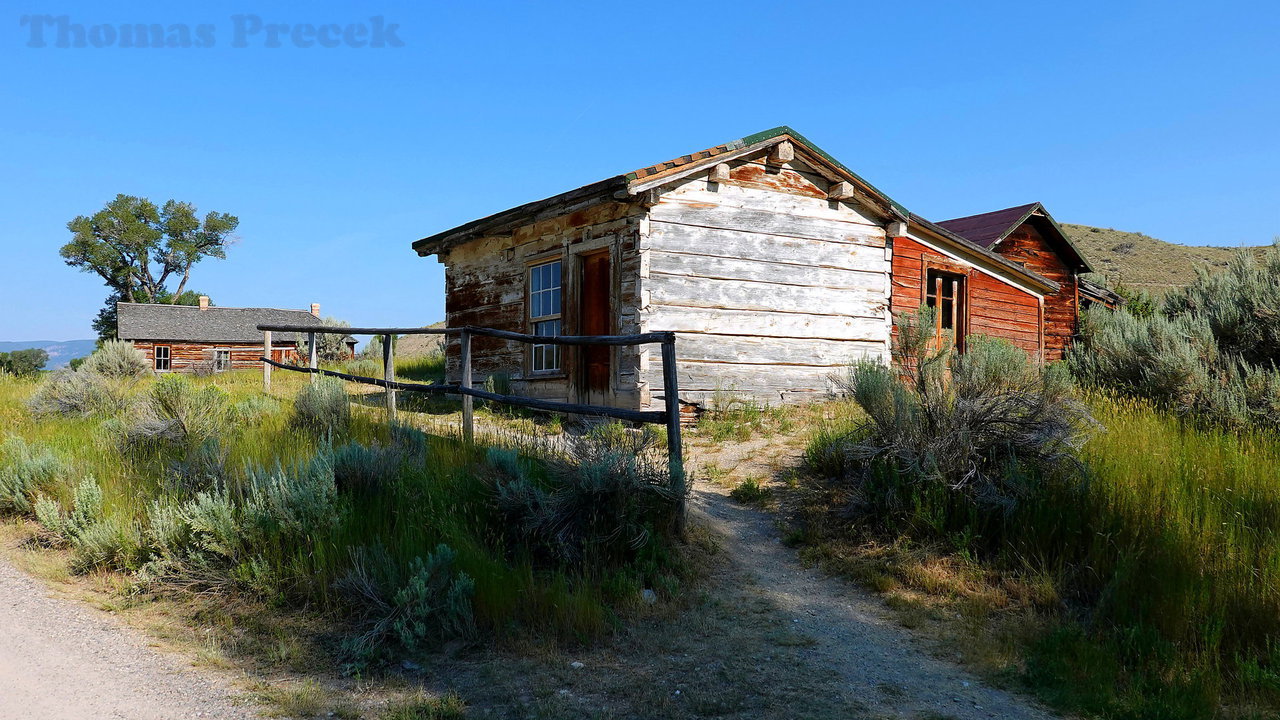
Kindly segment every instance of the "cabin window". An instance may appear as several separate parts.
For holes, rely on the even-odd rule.
[[[935,328],[938,337],[942,337],[944,332],[950,332],[953,341],[957,347],[962,347],[965,334],[966,308],[966,289],[965,278],[963,274],[934,270],[929,270],[926,275],[926,306],[936,309]]]
[[[171,370],[170,353],[170,346],[159,345],[154,347],[153,357],[154,359],[154,369],[159,372]]]
[[[214,368],[215,372],[223,372],[231,369],[231,351],[228,349],[216,349],[214,353]]]
[[[528,297],[529,319],[533,336],[559,336],[562,329],[562,262],[558,260],[533,266],[529,270],[529,292]],[[559,371],[562,365],[561,345],[532,344],[531,370],[536,372]]]

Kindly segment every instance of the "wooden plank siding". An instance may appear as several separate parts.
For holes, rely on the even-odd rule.
[[[231,369],[258,369],[262,367],[261,359],[263,348],[262,344],[224,344],[154,341],[134,341],[133,346],[143,354],[154,369],[154,346],[168,346],[170,350],[170,372],[190,371],[196,363],[213,362],[215,350],[231,350]],[[273,342],[273,348],[281,351],[284,357],[278,361],[286,361],[297,357],[296,342],[290,341]]]
[[[557,260],[562,261],[562,335],[579,334],[580,319],[577,312],[578,264],[583,254],[607,250],[612,257],[612,306],[608,312],[613,334],[639,333],[637,314],[640,264],[637,240],[643,209],[632,203],[606,202],[528,223],[514,230],[510,236],[482,238],[455,247],[440,259],[446,266],[446,320],[448,327],[477,326],[526,333],[532,332],[527,314],[528,269],[534,265]],[[534,373],[530,367],[529,344],[476,335],[472,340],[472,381],[479,386],[491,375],[504,374],[511,379],[514,392],[530,397],[578,402],[581,388],[579,348],[564,347],[560,372]],[[637,407],[640,403],[637,375],[639,349],[632,347],[611,347],[611,396],[607,404],[622,407]],[[447,380],[460,381],[460,340],[450,336],[445,347]]]
[[[767,167],[762,156],[731,162],[727,181],[713,182],[703,175],[666,189],[649,212],[642,242],[642,331],[675,330],[681,399],[705,404],[718,390],[750,396],[769,404],[823,398],[833,387],[832,378],[842,374],[855,359],[887,357],[889,329],[888,287],[890,270],[883,226],[851,202],[828,200],[829,181],[799,161]],[[642,355],[642,379],[653,401],[663,392],[661,362],[656,351]]]
[[[917,309],[924,301],[924,277],[928,266],[964,273],[968,293],[966,305],[968,333],[1004,338],[1030,353],[1039,357],[1041,350],[1040,300],[1037,296],[947,256],[909,237],[893,238],[892,271],[892,307],[895,315]]]
[[[1077,277],[1051,245],[1030,223],[1025,223],[999,243],[993,249],[1001,255],[1061,285],[1060,291],[1045,296],[1044,307],[1044,335],[1045,359],[1050,362],[1062,359],[1076,334],[1078,322],[1078,298]]]

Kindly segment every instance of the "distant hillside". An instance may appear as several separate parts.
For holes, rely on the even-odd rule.
[[[86,356],[92,353],[96,344],[96,340],[75,340],[62,342],[54,341],[0,341],[0,352],[7,352],[32,348],[44,349],[49,354],[49,360],[44,369],[55,369],[66,366],[73,359]]]
[[[1237,248],[1213,246],[1188,246],[1166,242],[1143,234],[1079,225],[1063,224],[1062,228],[1093,265],[1097,274],[1110,285],[1122,284],[1127,287],[1159,295],[1170,289],[1187,285],[1195,279],[1195,266],[1224,267]],[[1262,251],[1263,247],[1253,247],[1254,251]]]
[[[445,339],[443,335],[407,335],[399,339],[395,346],[396,355],[403,358],[423,356],[438,354],[443,352]],[[444,328],[446,324],[442,321],[426,326],[430,328]]]

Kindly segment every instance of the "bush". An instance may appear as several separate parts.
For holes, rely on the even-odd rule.
[[[126,447],[137,449],[178,450],[184,454],[216,439],[229,428],[231,416],[226,392],[214,386],[198,387],[184,376],[168,374],[158,378],[135,409],[135,416],[122,426],[123,440]]]
[[[306,385],[295,400],[293,421],[295,425],[316,432],[331,436],[345,433],[349,427],[351,418],[350,404],[342,381],[334,378],[324,377]]]
[[[1115,313],[1093,308],[1085,317],[1081,329],[1081,341],[1069,352],[1068,361],[1073,373],[1085,384],[1149,400],[1180,415],[1232,429],[1254,426],[1280,428],[1280,328],[1280,317],[1273,303],[1280,300],[1280,244],[1269,249],[1260,260],[1248,251],[1237,252],[1224,271],[1212,273],[1202,267],[1192,285],[1166,295],[1163,306],[1154,311],[1147,303],[1131,303]]]
[[[382,546],[352,550],[351,568],[336,584],[336,588],[352,611],[356,613],[364,630],[347,650],[357,663],[367,662],[388,645],[397,645],[410,653],[425,650],[442,640],[471,637],[476,632],[472,602],[476,585],[470,577],[456,568],[456,552],[446,544],[440,544],[425,558],[414,558],[405,575]]]
[[[62,370],[54,373],[42,382],[28,402],[28,408],[34,414],[40,416],[86,416],[94,414],[117,414],[126,408],[126,394],[121,388],[99,374]]]
[[[318,333],[316,337],[318,361],[326,363],[337,363],[347,361],[350,356],[346,342],[347,336],[334,333]],[[299,334],[298,353],[299,358],[308,358],[310,351],[306,338],[306,334]],[[350,323],[331,317],[321,319],[322,326],[335,327],[350,327]]]
[[[375,446],[367,446],[352,442],[337,448],[333,453],[333,469],[336,486],[340,491],[362,494],[374,493],[386,486],[398,473],[405,458],[404,452],[397,448],[387,448]]]
[[[43,495],[36,501],[35,510],[36,517],[50,535],[71,546],[74,552],[72,567],[75,572],[83,572],[99,568],[128,569],[136,567],[142,548],[140,533],[132,523],[105,515],[102,489],[93,477],[85,477],[75,488],[72,509],[65,514],[57,502]]]
[[[48,355],[45,350],[34,348],[0,353],[0,372],[20,377],[31,376],[39,373],[48,362]]]
[[[934,349],[932,310],[924,308],[900,317],[894,349],[895,368],[870,361],[856,364],[841,385],[867,414],[867,419],[826,452],[838,452],[844,461],[838,466],[859,490],[862,512],[886,523],[918,506],[920,493],[957,497],[961,506],[1010,509],[1046,481],[1077,476],[1080,469],[1077,453],[1090,419],[1085,407],[1074,398],[1066,370],[1057,366],[1039,367],[1021,350],[1004,341],[970,336],[968,351],[960,356],[945,339],[941,349]]]
[[[547,479],[541,480],[512,451],[491,449],[487,458],[495,474],[495,501],[507,532],[514,534],[512,546],[529,548],[549,561],[611,568],[635,559],[654,539],[655,533],[666,533],[674,519],[680,498],[673,492],[664,454],[658,450],[657,435],[647,429],[640,433],[588,435],[569,440],[564,455],[547,460]]]
[[[1222,349],[1207,317],[1198,314],[1135,316],[1124,310],[1111,311],[1095,308],[1086,313],[1081,328],[1081,340],[1068,354],[1068,365],[1080,383],[1149,400],[1178,415],[1236,429],[1252,426],[1280,427],[1280,372],[1273,364],[1255,365]]]
[[[36,498],[41,492],[48,491],[55,481],[68,473],[64,463],[47,448],[31,446],[18,436],[11,436],[0,447],[0,490],[0,512],[32,513]]]
[[[262,423],[266,418],[279,412],[281,408],[279,401],[269,395],[261,394],[254,394],[244,398],[233,405],[231,409],[231,416],[239,423],[254,425]]]
[[[145,356],[133,346],[131,342],[119,340],[108,340],[85,360],[78,370],[116,379],[133,379],[147,374],[151,371],[151,367]]]

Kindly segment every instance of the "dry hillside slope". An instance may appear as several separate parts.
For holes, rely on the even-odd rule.
[[[1217,268],[1224,267],[1237,248],[1218,246],[1186,246],[1167,242],[1139,233],[1080,225],[1062,224],[1062,228],[1090,261],[1099,277],[1110,286],[1122,285],[1129,288],[1159,295],[1170,289],[1187,285],[1195,278],[1195,267],[1202,265]]]

